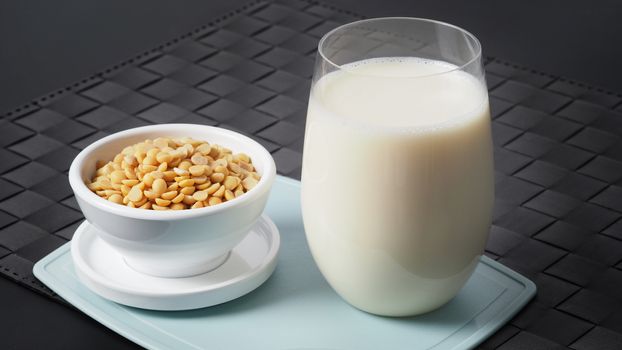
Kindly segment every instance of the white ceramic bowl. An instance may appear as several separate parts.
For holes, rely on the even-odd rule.
[[[239,133],[215,127],[190,124],[161,124],[122,131],[98,140],[79,153],[72,163],[69,172],[69,181],[78,203],[86,219],[100,231],[100,237],[120,252],[129,266],[140,272],[159,277],[184,277],[206,272],[218,266],[225,261],[230,250],[244,238],[263,212],[276,172],[274,161],[269,152],[257,142]],[[132,208],[110,202],[98,196],[87,188],[85,181],[94,175],[97,160],[110,160],[125,147],[145,140],[163,136],[180,137],[185,136],[230,148],[234,153],[243,152],[249,155],[261,178],[256,187],[239,197],[212,207],[177,211],[157,211]]]

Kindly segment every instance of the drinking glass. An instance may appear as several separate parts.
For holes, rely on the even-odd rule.
[[[472,34],[456,26],[432,20],[412,18],[377,18],[346,24],[327,33],[319,43],[307,115],[302,174],[302,210],[307,240],[315,261],[326,280],[341,297],[357,308],[374,314],[390,316],[410,316],[430,311],[450,301],[470,277],[483,252],[488,235],[494,198],[493,164],[489,109],[480,44]]]

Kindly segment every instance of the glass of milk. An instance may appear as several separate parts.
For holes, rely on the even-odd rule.
[[[493,205],[493,164],[489,106],[479,41],[471,34],[456,26],[432,20],[412,18],[379,18],[355,22],[336,28],[320,40],[307,116],[302,175],[302,209],[307,240],[315,261],[327,281],[340,296],[355,307],[373,314],[392,316],[406,316],[425,313],[441,306],[453,298],[471,275],[484,249],[489,230]]]

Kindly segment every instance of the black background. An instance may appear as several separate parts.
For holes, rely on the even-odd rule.
[[[197,27],[225,12],[240,6],[245,0],[210,1],[206,0],[165,1],[161,0],[108,1],[92,0],[75,1],[69,0],[0,1],[0,111],[6,111],[45,93],[64,86]],[[438,0],[331,0],[333,5],[368,16],[408,16],[434,18],[461,26],[474,33],[482,42],[485,54],[521,64],[544,72],[567,77],[616,91],[622,91],[622,22],[620,18],[622,7],[617,0],[579,1],[575,0],[519,1],[478,0],[474,1]]]
[[[0,112],[9,110],[47,92],[61,87],[191,30],[246,2],[242,0],[218,1],[195,0],[177,1],[64,0],[40,1],[3,1],[0,6]],[[484,53],[549,73],[563,76],[616,91],[622,91],[622,22],[619,18],[622,8],[615,0],[581,1],[461,1],[333,0],[332,4],[368,16],[409,16],[433,18],[457,24],[474,33],[482,41]],[[0,349],[136,348],[132,344],[84,315],[29,291],[0,277]]]

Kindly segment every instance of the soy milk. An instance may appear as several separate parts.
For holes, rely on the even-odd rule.
[[[485,85],[472,76],[445,62],[411,58],[381,58],[356,62],[323,77],[312,88],[307,118],[302,177],[302,208],[307,239],[315,261],[330,284],[342,297],[355,306],[368,312],[398,316],[427,312],[449,301],[468,279],[482,254],[488,234],[493,203],[493,175],[489,109]]]

